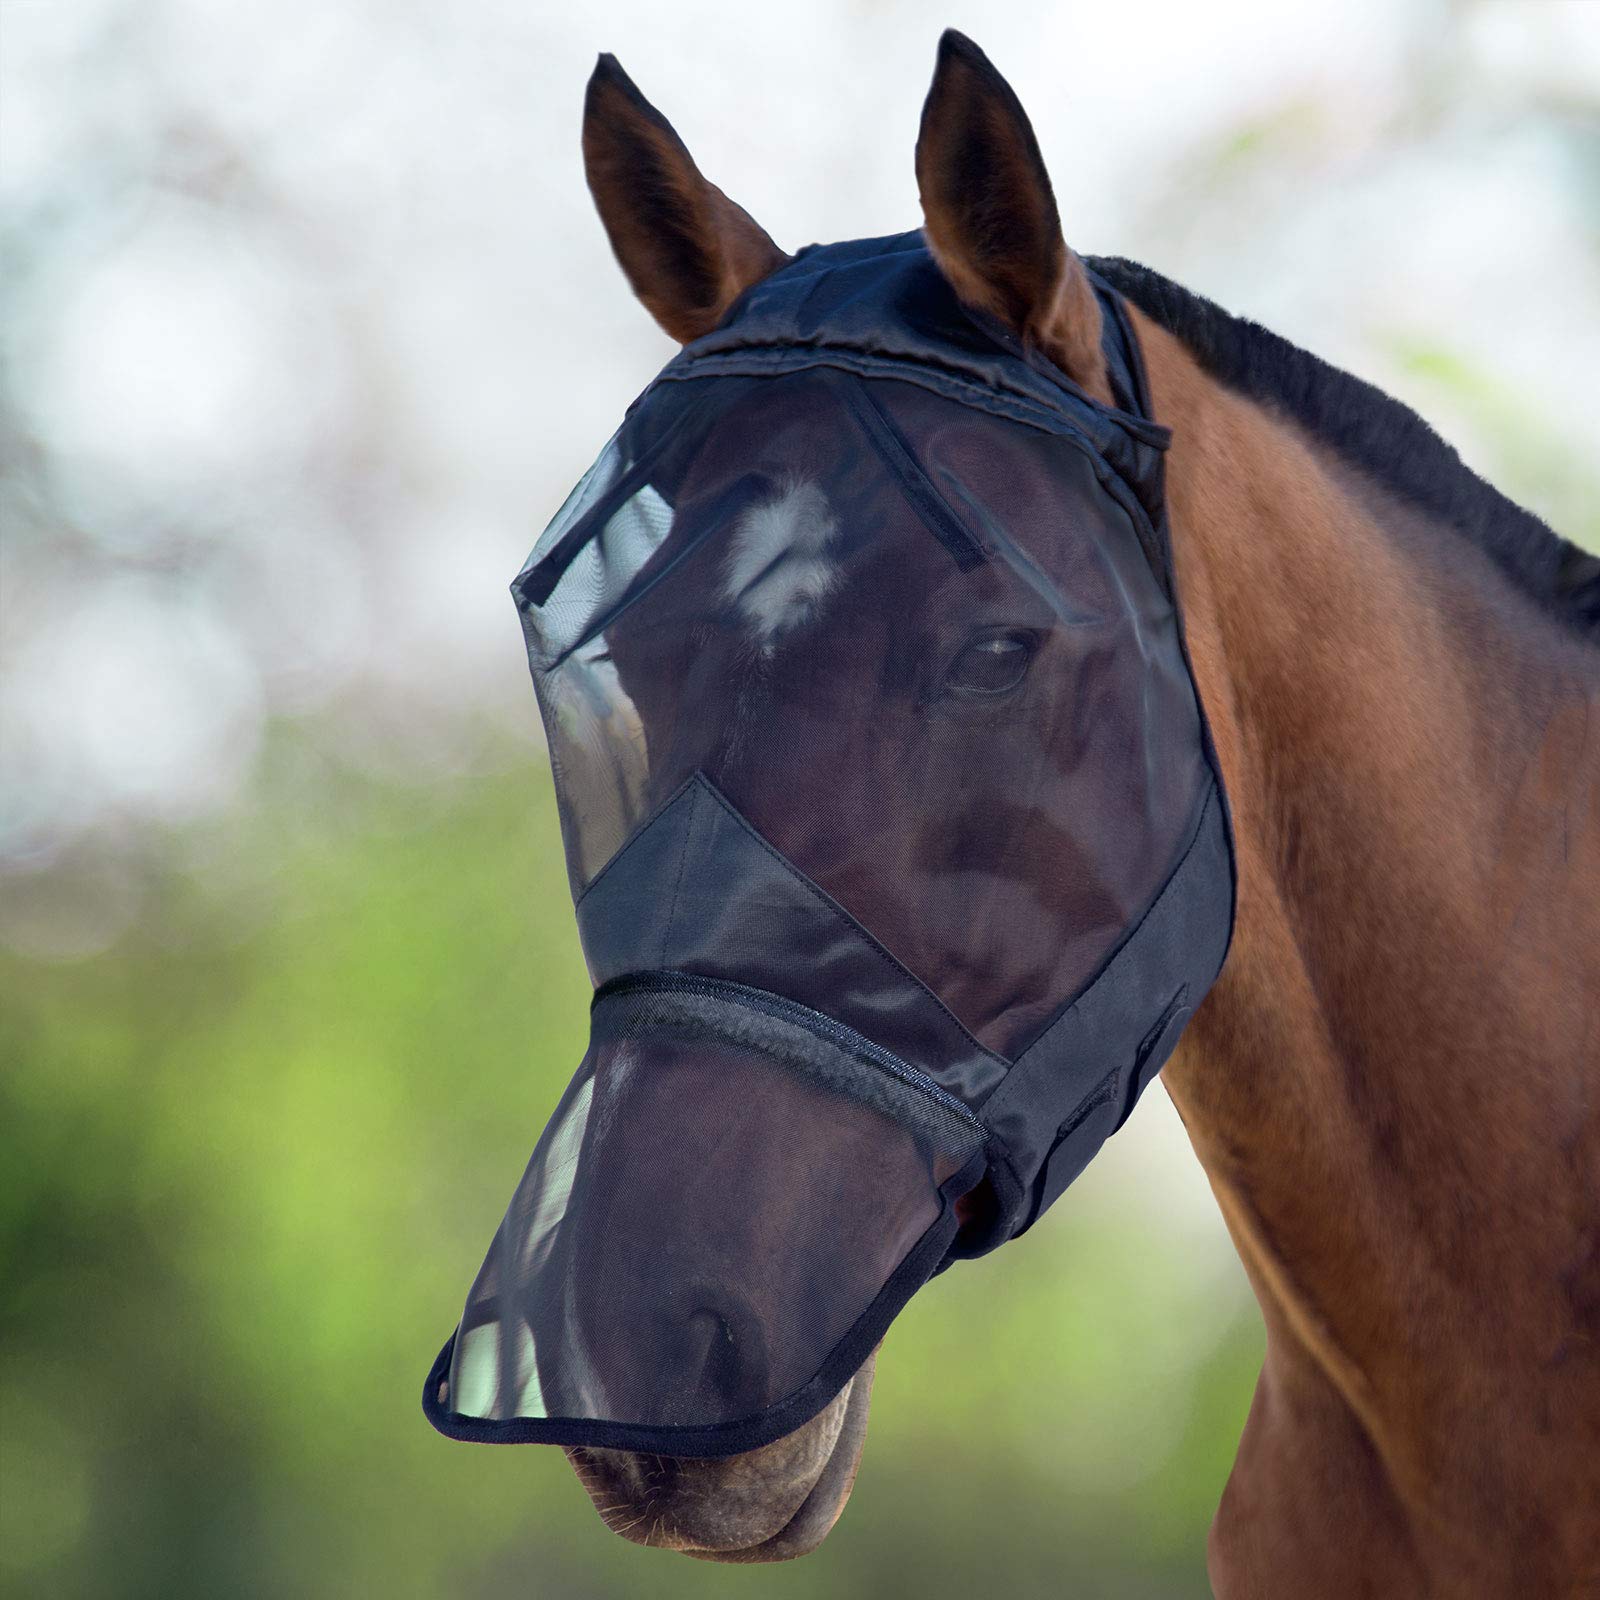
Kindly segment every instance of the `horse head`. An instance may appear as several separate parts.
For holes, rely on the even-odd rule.
[[[778,1560],[818,1544],[846,1503],[863,1443],[878,1339],[906,1298],[939,1267],[1011,1238],[1069,1183],[1152,1077],[1226,948],[1230,898],[1219,804],[1160,549],[1159,430],[1142,413],[1132,336],[1065,242],[1035,138],[1013,93],[974,45],[945,35],[916,150],[924,233],[788,255],[697,170],[679,138],[608,56],[590,80],[582,138],[589,181],[616,254],[640,299],[687,351],[647,393],[517,580],[556,778],[581,933],[597,987],[589,1055],[536,1153],[432,1384],[430,1416],[464,1436],[561,1442],[608,1524],[630,1539],[724,1561]],[[1205,919],[1168,926],[1155,911],[1191,854]],[[878,333],[858,334],[870,289]]]

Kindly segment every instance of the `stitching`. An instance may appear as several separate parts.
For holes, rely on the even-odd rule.
[[[954,376],[931,362],[858,354],[846,347],[747,346],[727,353],[698,356],[682,370],[665,369],[654,382],[688,382],[723,376],[750,376],[768,378],[821,367],[842,370],[862,378],[884,378],[912,383],[966,406],[988,412],[1067,441],[1087,455],[1102,486],[1136,522],[1141,520],[1151,528],[1151,540],[1156,538],[1151,508],[1145,504],[1131,481],[1107,459],[1106,448],[1072,418],[1019,391],[984,388],[965,375]],[[1166,445],[1156,440],[1140,440],[1147,447],[1165,451]]]
[[[861,377],[888,377],[918,384],[965,403],[1060,436],[1088,437],[1076,421],[1050,408],[1044,401],[1018,390],[983,387],[966,374],[931,362],[882,355],[839,346],[758,345],[697,356],[681,370],[664,369],[654,382],[689,382],[716,376],[770,377],[818,367],[834,367]]]
[[[1148,1060],[1153,1049],[1185,1001],[1189,991],[1189,986],[1186,981],[1168,1003],[1137,1049],[1133,1066],[1133,1076],[1137,1076]]]
[[[861,380],[841,386],[847,406],[879,456],[899,482],[914,511],[945,546],[961,570],[969,570],[986,559],[982,542],[968,529],[928,477],[894,423]]]
[[[634,846],[650,825],[673,807],[693,785],[698,774],[694,774],[684,781],[640,822],[636,825],[613,854],[576,897],[574,907],[580,907],[590,894]]]
[[[757,374],[819,364],[866,368],[869,376],[888,368],[912,371],[979,398],[978,404],[990,410],[1002,405],[1042,413],[1058,425],[1067,420],[1052,391],[1048,399],[1003,378],[981,381],[966,368],[943,362],[927,354],[886,354],[878,349],[837,340],[814,344],[787,340],[738,341],[704,353],[687,349],[659,373],[655,382],[685,380],[719,372],[740,371]],[[1042,379],[1071,400],[1145,444],[1164,451],[1170,444],[1172,430],[1152,419],[1104,405],[1084,395],[1075,385],[1066,390],[1052,380]],[[1012,351],[1001,351],[1018,361]]]
[[[693,838],[700,791],[694,788],[690,796],[687,821],[671,898],[662,937],[659,964],[664,968],[667,964],[667,954],[687,860]]]
[[[1122,952],[1131,945],[1145,924],[1154,914],[1173,890],[1177,879],[1205,832],[1205,823],[1216,795],[1214,786],[1208,790],[1189,840],[1161,888],[1146,910],[1109,955],[1095,976],[1052,1021],[1041,1030],[1017,1058],[1019,1062],[1060,1022],[1090,996],[1107,976]]]
[[[1007,1094],[1024,1075],[1019,1069],[1025,1066],[1027,1059],[1054,1030],[1066,1020],[1106,977],[1117,960],[1130,945],[1173,888],[1186,863],[1205,833],[1205,823],[1218,791],[1213,787],[1208,793],[1192,836],[1162,888],[1139,921],[1112,953],[1095,977],[1029,1044],[1013,1063],[1013,1068],[979,1108],[987,1121],[991,1119]]]
[[[1056,1137],[1056,1146],[1071,1135],[1098,1107],[1113,1098],[1120,1075],[1120,1069],[1112,1069],[1073,1109],[1058,1129]]]

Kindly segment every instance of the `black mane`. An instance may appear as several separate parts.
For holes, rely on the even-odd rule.
[[[1582,636],[1600,642],[1600,558],[1579,549],[1476,475],[1420,416],[1379,389],[1327,363],[1258,324],[1237,316],[1145,267],[1121,258],[1089,258],[1089,264],[1113,287],[1188,347],[1204,369],[1221,383],[1279,409],[1390,490],[1443,521],[1480,547],[1521,591]]]

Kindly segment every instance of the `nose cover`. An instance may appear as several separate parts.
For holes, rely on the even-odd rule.
[[[1160,479],[1166,432],[1151,421],[1137,348],[1119,299],[1097,280],[1115,409],[955,301],[917,234],[805,250],[661,372],[541,539],[514,586],[551,753],[580,934],[595,988],[588,1052],[544,1132],[423,1395],[429,1420],[455,1438],[552,1442],[708,1456],[751,1450],[797,1428],[837,1394],[917,1287],[953,1260],[990,1249],[1028,1228],[1126,1118],[1220,968],[1232,930],[1233,864],[1226,809],[1175,606]]]

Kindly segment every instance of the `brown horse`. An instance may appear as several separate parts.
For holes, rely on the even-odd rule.
[[[1239,872],[1238,922],[1228,963],[1164,1073],[1263,1308],[1267,1358],[1209,1546],[1214,1590],[1223,1597],[1590,1596],[1600,1594],[1600,566],[1472,476],[1418,418],[1376,391],[1128,262],[1096,264],[1131,305],[1159,420],[1174,430],[1166,489],[1190,650],[1234,808]],[[1090,394],[1108,395],[1096,299],[1063,236],[1038,148],[1017,99],[974,46],[945,36],[915,158],[930,248],[963,300],[1008,322]],[[865,1434],[872,1360],[818,1417],[787,1439],[730,1460],[688,1460],[575,1448],[568,1453],[608,1523],[630,1538],[717,1560],[761,1561],[801,1554],[821,1542],[848,1498]],[[711,329],[744,290],[787,258],[743,211],[702,178],[674,131],[605,57],[590,82],[583,135],[588,178],[617,256],[639,296],[668,332],[685,342]]]

